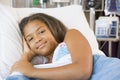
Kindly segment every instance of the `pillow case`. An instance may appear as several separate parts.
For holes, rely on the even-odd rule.
[[[20,57],[22,53],[22,41],[21,34],[19,29],[17,20],[16,20],[10,12],[6,10],[6,8],[2,5],[0,3],[0,75],[3,79],[2,80],[7,76],[11,67]]]

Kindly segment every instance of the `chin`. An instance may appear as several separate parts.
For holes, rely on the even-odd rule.
[[[46,56],[47,55],[46,52],[37,52],[35,53],[42,56]]]

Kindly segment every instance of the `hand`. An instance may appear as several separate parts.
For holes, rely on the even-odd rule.
[[[30,76],[30,73],[33,72],[34,68],[32,64],[30,62],[23,60],[21,60],[17,62],[12,66],[11,73],[15,71],[15,72],[19,72],[27,76]]]
[[[23,38],[23,43],[24,53],[26,53],[30,52],[30,48],[25,40],[24,36]]]
[[[23,53],[25,54],[22,55],[22,59],[28,59],[26,60],[31,61],[31,59],[37,54],[34,54],[34,53],[30,48],[25,40],[24,36],[23,39]]]

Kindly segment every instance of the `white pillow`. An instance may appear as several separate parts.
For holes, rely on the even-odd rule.
[[[0,75],[3,79],[2,80],[7,76],[11,66],[19,59],[22,53],[22,41],[21,34],[19,29],[17,20],[12,16],[10,12],[8,12],[4,6],[0,5]]]

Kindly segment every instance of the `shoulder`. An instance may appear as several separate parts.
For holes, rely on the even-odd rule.
[[[66,36],[70,36],[69,35],[71,36],[76,35],[82,35],[80,31],[76,29],[69,29],[66,34]]]
[[[78,40],[79,39],[80,41],[81,38],[85,38],[79,30],[75,29],[69,29],[66,34],[65,37],[64,41],[68,40],[66,41],[71,40]]]
[[[76,29],[70,29],[67,31],[67,35],[69,33],[77,33],[75,32],[80,33],[80,31]]]

